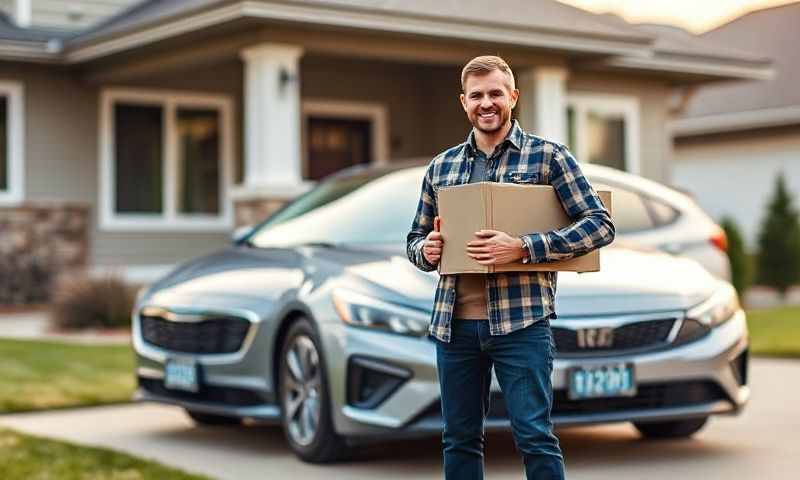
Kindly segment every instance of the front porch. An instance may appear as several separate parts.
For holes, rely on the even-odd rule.
[[[97,85],[101,99],[100,231],[146,230],[228,230],[239,225],[255,223],[287,201],[310,188],[315,181],[342,168],[357,164],[381,164],[412,159],[424,162],[443,149],[463,141],[469,127],[458,100],[460,69],[466,60],[485,51],[475,45],[416,40],[401,42],[383,35],[271,29],[217,37],[188,45],[171,45],[169,49],[147,50],[91,65],[84,74],[87,81]],[[566,95],[568,74],[561,57],[508,48],[523,94],[516,113],[525,127],[549,138],[567,141]],[[115,172],[143,173],[141,165],[151,165],[147,199],[139,188],[127,187]],[[151,146],[148,159],[137,152],[136,160],[127,160],[114,152],[114,144],[143,142]],[[205,119],[214,125],[204,130],[188,117],[197,108],[218,112]],[[204,203],[198,212],[185,205],[187,196],[197,195],[196,203]],[[153,128],[144,110],[163,119],[162,128]],[[124,140],[145,131],[150,124],[150,139]],[[206,181],[190,170],[205,167]],[[118,127],[116,122],[133,122],[126,128]],[[202,129],[208,137],[203,141],[197,136]]]

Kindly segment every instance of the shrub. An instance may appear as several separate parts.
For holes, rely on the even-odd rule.
[[[800,280],[800,222],[797,211],[792,206],[792,198],[786,187],[784,177],[781,172],[776,179],[775,191],[768,207],[767,215],[762,224],[759,236],[758,282],[776,288],[784,297],[789,287]]]
[[[110,328],[129,327],[136,293],[134,287],[125,283],[121,278],[115,275],[107,275],[103,277],[93,278],[84,276],[76,277],[73,275],[61,277],[55,289],[51,306],[51,315],[55,326],[62,329]]]
[[[749,258],[744,248],[744,243],[738,227],[735,221],[730,217],[723,217],[720,223],[726,235],[728,248],[727,255],[730,261],[731,269],[732,282],[740,297],[743,298],[744,292],[750,285],[752,281],[752,271]]]
[[[25,305],[41,303],[47,301],[51,285],[52,272],[41,262],[35,257],[28,255],[0,254],[0,305]],[[4,240],[0,235],[0,241]]]

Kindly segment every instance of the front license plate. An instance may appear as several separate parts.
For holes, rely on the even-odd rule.
[[[196,363],[190,360],[178,359],[172,359],[167,361],[165,371],[165,388],[194,392],[198,392],[198,371]]]
[[[613,364],[588,367],[579,367],[569,370],[569,399],[574,400],[609,397],[632,396],[636,395],[636,389],[633,364]]]

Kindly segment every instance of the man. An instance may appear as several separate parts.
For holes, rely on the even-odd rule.
[[[436,343],[438,373],[442,397],[444,470],[447,480],[483,479],[484,419],[489,410],[491,371],[494,367],[506,404],[517,449],[522,453],[527,479],[564,479],[563,457],[551,423],[552,392],[551,375],[555,346],[548,320],[555,317],[556,272],[513,272],[509,273],[442,275],[439,279],[429,333]],[[480,230],[466,248],[468,255],[482,265],[562,260],[583,254],[612,242],[616,233],[608,212],[565,146],[524,132],[511,115],[519,96],[511,69],[500,57],[482,56],[472,60],[462,69],[460,101],[473,128],[466,141],[433,158],[424,177],[418,208],[407,240],[407,256],[420,270],[433,271],[439,263],[444,240],[439,230],[440,223],[449,221],[438,217],[436,192],[440,186],[482,181],[552,184],[563,206],[574,222],[566,228],[514,237],[500,231]]]

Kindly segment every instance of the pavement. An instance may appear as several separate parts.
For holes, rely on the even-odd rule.
[[[291,478],[295,480],[442,479],[439,438],[431,438],[418,441],[386,443],[362,449],[356,461],[322,466],[306,464],[296,459],[287,446],[280,428],[267,426],[219,427],[197,427],[178,408],[153,404],[124,405],[0,416],[0,425],[25,432],[120,450],[216,478],[239,480],[277,478]],[[800,403],[800,361],[772,359],[753,359],[751,365],[752,400],[740,416],[714,417],[699,434],[689,440],[644,441],[629,424],[557,430],[566,460],[568,479],[610,479],[663,480],[688,479],[798,479],[797,458],[800,453],[800,413],[796,410]],[[486,451],[486,479],[523,479],[522,466],[509,433],[488,435]]]
[[[130,342],[130,333],[126,331],[105,331],[93,329],[87,329],[80,332],[61,332],[53,330],[49,319],[49,314],[46,309],[40,309],[9,313],[5,312],[0,315],[0,338],[6,338],[32,340],[49,340],[95,344],[125,344]]]

